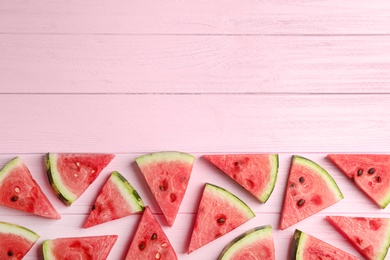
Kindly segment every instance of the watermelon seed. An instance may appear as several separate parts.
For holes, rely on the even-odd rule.
[[[361,169],[359,169],[357,173],[358,173],[358,176],[361,176],[363,174],[363,170]]]
[[[95,210],[96,209],[96,205],[93,205],[92,208],[92,210]]]
[[[91,170],[91,173],[95,173],[95,170]]]
[[[224,224],[226,220],[224,219],[226,218],[220,218],[217,220],[219,224]]]
[[[163,185],[160,185],[159,188],[161,191],[165,191],[165,189]]]
[[[12,251],[8,251],[7,255],[11,257],[13,256],[13,252]]]
[[[155,233],[153,233],[151,239],[151,240],[155,240],[157,238],[157,234]]]
[[[155,257],[156,259],[160,259],[161,258],[161,254],[158,252],[157,252]]]
[[[19,187],[15,187],[15,191],[16,193],[20,193],[20,188]]]
[[[368,172],[369,174],[373,174],[375,171],[375,169],[374,168],[370,168]]]
[[[305,201],[304,199],[300,199],[297,203],[298,206],[300,206],[304,205]]]
[[[304,177],[300,177],[299,180],[300,183],[303,183],[305,181]]]
[[[165,248],[169,245],[167,243],[163,243],[162,242],[161,247]]]
[[[77,167],[80,167],[80,163],[78,162],[76,162]]]
[[[140,250],[144,250],[145,248],[145,244],[144,243],[140,243],[139,246]]]
[[[381,177],[379,175],[377,178],[377,182],[380,183],[381,181]]]
[[[11,199],[12,202],[16,202],[18,199],[18,197],[17,196],[13,196]]]

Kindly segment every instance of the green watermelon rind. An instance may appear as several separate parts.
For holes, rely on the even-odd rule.
[[[270,180],[269,184],[266,189],[264,189],[263,195],[258,198],[262,203],[265,203],[270,197],[273,191],[274,190],[278,175],[279,163],[279,158],[278,154],[271,154],[270,156],[269,154],[270,160],[270,165],[272,166],[270,174],[271,179]]]
[[[159,152],[151,153],[137,157],[136,160],[137,164],[141,167],[141,166],[155,162],[158,162],[165,161],[163,162],[176,161],[186,162],[193,165],[195,158],[193,155],[186,153],[174,151],[161,151],[163,152]]]
[[[11,170],[12,170],[16,167],[15,166],[23,164],[20,158],[21,157],[16,157],[9,162],[1,169],[0,174],[0,182],[1,184],[6,177],[7,177]]]
[[[238,236],[225,246],[223,250],[217,260],[227,260],[238,251],[239,251],[244,247],[249,244],[251,244],[259,239],[265,238],[268,237],[272,237],[272,226],[268,225],[264,226],[262,226],[254,228],[251,229]]]
[[[22,237],[27,240],[33,242],[31,243],[35,243],[40,237],[38,234],[31,230],[22,226],[5,222],[0,222],[0,233],[2,233],[7,234],[7,233],[16,235],[17,236]]]
[[[305,248],[303,248],[306,241],[309,237],[307,234],[297,229],[296,229],[294,233],[292,243],[291,245],[289,259],[303,259],[304,249]]]

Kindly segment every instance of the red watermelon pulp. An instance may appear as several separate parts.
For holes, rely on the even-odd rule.
[[[343,199],[343,196],[339,188],[333,178],[320,166],[314,162],[305,158],[298,156],[293,156],[285,193],[284,203],[281,215],[280,229],[285,229],[314,214],[322,210]]]
[[[249,220],[255,216],[252,210],[240,199],[228,191],[220,187],[207,183],[204,188],[203,194],[200,201],[191,239],[188,251],[190,253],[205,245],[226,234]]]
[[[97,178],[100,173],[111,161],[115,156],[112,154],[68,154],[48,153],[46,156],[46,169],[50,184],[57,195],[66,205],[70,205],[81,196],[90,185]]]
[[[19,157],[17,157],[10,161],[0,172],[0,204],[5,206],[48,218],[55,219],[60,219],[60,216],[43,192],[37,183],[33,178],[29,170]]]
[[[133,239],[126,257],[126,260],[146,259],[150,259],[173,260],[178,259],[176,254],[168,238],[162,229],[157,220],[154,216],[149,207],[146,207],[144,211],[143,215],[137,228],[135,236]]]
[[[265,203],[270,196],[275,186],[278,172],[278,154],[227,154],[225,155],[204,155],[203,157],[207,159],[244,188],[257,198],[260,202]]]
[[[169,225],[172,227],[187,188],[195,157],[189,154],[178,152],[158,152],[141,156],[136,159],[137,164],[158,204],[164,215]]]
[[[382,208],[385,208],[390,202],[390,155],[368,154],[329,154],[328,157],[346,176],[353,180],[356,185],[373,201]]]
[[[358,251],[362,255],[367,259],[376,260],[385,259],[387,253],[390,245],[390,218],[371,218],[357,217],[335,216],[328,216],[327,219]]]

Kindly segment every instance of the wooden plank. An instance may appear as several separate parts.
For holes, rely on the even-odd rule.
[[[390,93],[390,75],[390,40],[389,36],[247,36],[159,36],[141,35],[137,36],[107,35],[0,35],[0,93],[7,93]]]
[[[173,0],[155,1],[151,0],[117,1],[113,4],[103,0],[77,2],[69,1],[56,1],[40,0],[33,3],[29,1],[7,1],[0,4],[0,33],[13,33],[96,34],[251,34],[388,34],[390,23],[390,3],[386,0],[357,0],[353,2],[333,0],[311,1],[298,0],[286,1],[248,0],[236,1],[232,0],[220,1],[191,1],[187,0],[177,1]]]
[[[136,151],[145,152],[160,150],[180,150],[196,152],[207,150],[214,152],[245,151],[262,152],[329,152],[389,152],[390,112],[390,95],[108,95],[28,95],[0,95],[0,117],[4,125],[0,130],[0,153],[32,153],[54,151],[79,151],[124,153]]]

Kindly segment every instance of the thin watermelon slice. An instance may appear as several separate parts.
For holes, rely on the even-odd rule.
[[[160,152],[144,155],[135,159],[148,185],[167,221],[169,226],[173,225],[175,219],[184,196],[188,185],[195,157],[189,154],[179,152],[170,151],[166,152]]]
[[[254,212],[240,199],[228,191],[220,187],[207,183],[204,188],[203,194],[200,201],[198,211],[195,222],[189,247],[188,254],[207,244],[222,236],[248,221],[255,216]]]
[[[61,217],[55,209],[32,176],[29,170],[19,157],[16,157],[7,164],[0,172],[0,205],[5,206],[40,216],[53,219],[60,219]]]
[[[343,199],[343,196],[339,188],[333,178],[328,173],[328,172],[316,163],[305,158],[294,155],[292,161],[289,176],[285,193],[284,203],[281,215],[280,228],[283,230],[324,209]]]
[[[295,231],[290,249],[290,260],[311,260],[318,259],[341,260],[355,260],[359,259],[352,255],[321,240],[299,230],[295,230]]]
[[[34,232],[24,227],[17,225],[9,223],[4,222],[0,222],[0,259],[22,259],[28,252],[36,242],[40,236]]]
[[[178,259],[176,254],[168,238],[155,217],[149,207],[146,207],[144,211],[143,215],[137,228],[136,233],[129,248],[126,258],[126,260],[145,259],[166,259],[173,260]]]
[[[356,248],[358,252],[366,258],[366,259],[375,260],[385,259],[387,253],[390,246],[390,218],[372,218],[358,217],[336,216],[327,216],[327,220]]]
[[[257,198],[260,202],[265,203],[270,196],[275,186],[278,173],[278,154],[227,154],[225,155],[204,155],[203,157],[207,159],[244,188]]]
[[[357,186],[373,201],[382,208],[385,208],[390,202],[390,155],[378,154],[329,154],[328,157],[348,178],[352,179]]]
[[[66,154],[52,153],[48,153],[46,156],[46,168],[49,181],[56,194],[65,204],[69,206],[82,195],[92,182],[93,183],[100,173],[111,161],[115,156],[112,154],[74,154],[70,153]]]
[[[43,243],[43,252],[45,260],[71,260],[78,259],[82,260],[86,259],[91,260],[105,260],[109,254],[116,241],[118,236],[114,235],[108,235],[106,236],[100,236],[78,237],[60,238],[49,240],[45,240]]]
[[[222,252],[218,258],[218,260],[271,260],[275,259],[275,255],[274,242],[272,232],[272,226],[267,225],[251,229],[237,237],[224,248]]]
[[[111,175],[102,188],[93,206],[90,214],[84,226],[86,228],[117,219],[139,212],[143,211],[144,207],[144,204],[141,198],[137,192],[133,187],[120,173],[115,171]]]

